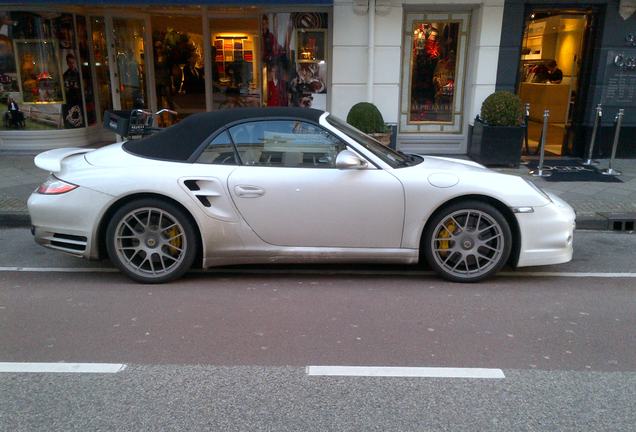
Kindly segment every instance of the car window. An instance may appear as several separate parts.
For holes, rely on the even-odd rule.
[[[212,164],[238,165],[237,155],[234,147],[227,132],[224,131],[212,140],[198,158],[197,163]]]
[[[294,120],[271,120],[242,123],[229,129],[230,134],[240,156],[240,160],[244,165],[261,166],[320,168],[334,168],[337,154],[347,146],[340,139],[318,126],[306,122]]]

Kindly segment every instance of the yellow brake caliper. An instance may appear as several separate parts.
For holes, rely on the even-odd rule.
[[[181,249],[182,243],[182,239],[179,233],[179,229],[175,226],[166,231],[167,237],[168,235],[170,245],[173,246],[170,250],[170,254],[175,257],[179,254],[179,249]]]
[[[444,239],[450,239],[452,234],[456,229],[456,225],[451,221],[447,221],[444,225],[445,229],[441,230],[438,237]],[[450,240],[439,240],[439,247],[441,256],[446,256],[450,247]]]

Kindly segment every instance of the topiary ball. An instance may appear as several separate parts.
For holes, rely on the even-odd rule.
[[[346,119],[349,124],[365,133],[385,133],[386,128],[382,115],[378,109],[374,104],[366,102],[360,102],[351,107]]]
[[[486,98],[482,105],[480,117],[482,121],[493,126],[518,126],[523,123],[522,112],[523,110],[520,98],[516,94],[506,91],[497,91]]]

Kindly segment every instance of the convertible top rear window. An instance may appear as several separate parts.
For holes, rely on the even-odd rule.
[[[175,125],[142,139],[128,141],[123,144],[123,148],[130,153],[138,156],[156,159],[184,162],[192,161],[193,156],[201,146],[215,133],[227,125],[241,120],[260,119],[292,118],[305,119],[317,123],[323,112],[318,110],[303,108],[244,108],[193,114]]]

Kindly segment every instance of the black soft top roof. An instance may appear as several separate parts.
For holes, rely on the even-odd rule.
[[[299,118],[317,123],[320,117],[324,112],[319,110],[306,108],[278,107],[274,108],[242,108],[192,114],[180,122],[162,131],[139,140],[128,141],[123,144],[123,148],[130,153],[142,157],[183,162],[188,161],[191,156],[208,137],[228,124],[243,120],[270,118]]]

